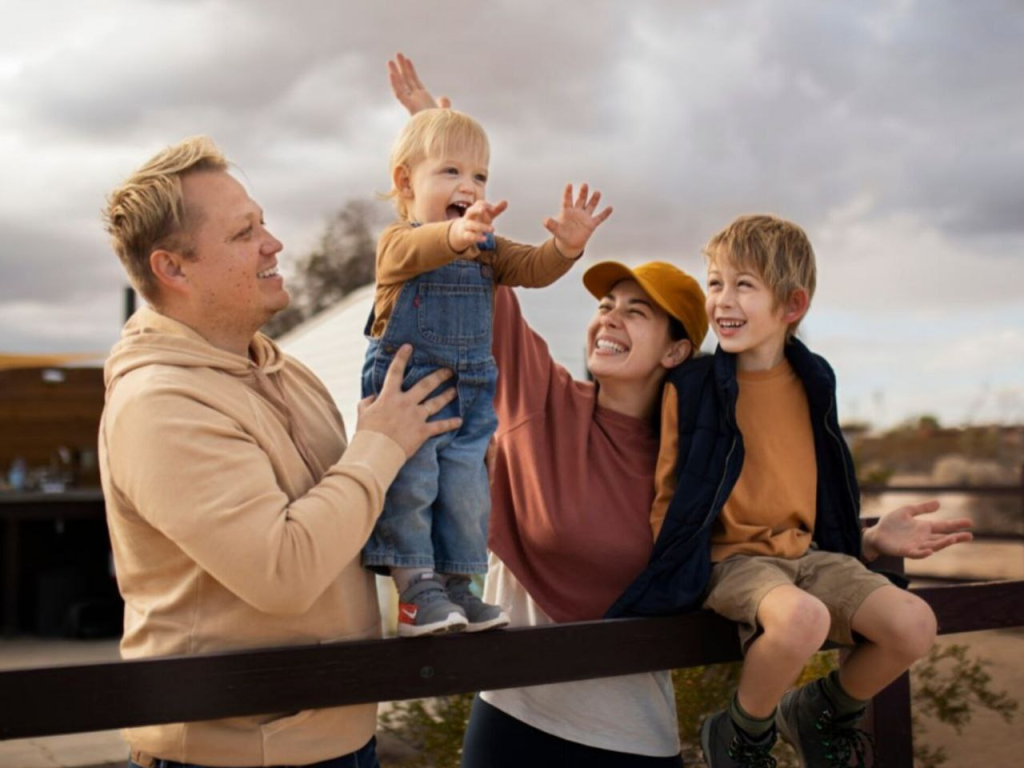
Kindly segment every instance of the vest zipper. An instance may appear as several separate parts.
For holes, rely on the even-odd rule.
[[[702,524],[701,529],[705,526],[709,520],[713,519],[715,511],[718,507],[718,502],[727,476],[728,476],[730,461],[736,446],[737,438],[734,436],[731,443],[730,448],[727,454],[725,468],[710,509],[707,517]]]

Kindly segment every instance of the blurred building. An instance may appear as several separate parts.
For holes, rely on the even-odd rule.
[[[110,572],[109,547],[97,461],[97,435],[104,402],[102,355],[12,355],[0,354],[0,629],[5,635],[24,634],[91,636],[118,632],[120,606]]]

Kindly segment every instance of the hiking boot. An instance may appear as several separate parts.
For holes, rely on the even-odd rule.
[[[447,588],[449,599],[464,611],[468,621],[466,632],[475,632],[507,626],[510,621],[509,617],[500,606],[485,603],[470,591],[470,577],[457,575],[447,577]]]
[[[702,724],[700,737],[702,751],[708,768],[776,768],[777,762],[771,755],[771,751],[776,741],[776,732],[774,727],[756,741],[736,726],[727,711],[721,711],[707,717]]]
[[[798,689],[786,693],[779,704],[776,716],[776,725],[784,739],[794,747],[800,760],[800,765],[809,768],[863,768],[875,762],[867,760],[870,753],[873,757],[873,741],[867,733],[856,727],[864,713],[864,709],[842,717],[836,715],[833,706],[824,691],[821,680],[816,680]]]
[[[398,616],[398,634],[401,638],[461,631],[467,627],[467,618],[462,608],[449,600],[447,592],[438,577],[432,573],[425,573],[413,581],[399,597]]]

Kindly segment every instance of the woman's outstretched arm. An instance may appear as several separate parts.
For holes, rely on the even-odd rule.
[[[442,95],[436,101],[423,85],[419,78],[414,65],[412,61],[399,52],[393,60],[389,60],[387,64],[389,81],[392,90],[397,100],[408,110],[411,115],[426,109],[437,108],[451,108],[451,100]]]

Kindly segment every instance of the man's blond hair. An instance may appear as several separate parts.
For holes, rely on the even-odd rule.
[[[103,215],[105,228],[111,238],[113,247],[124,266],[135,289],[151,303],[158,299],[158,284],[150,266],[150,257],[153,251],[162,248],[179,252],[188,257],[194,256],[188,236],[189,230],[195,226],[198,212],[186,209],[182,191],[181,178],[187,174],[204,171],[227,171],[229,163],[211,139],[204,136],[190,137],[161,151],[133,173],[122,185],[110,193]]]
[[[392,180],[392,188],[386,196],[394,201],[400,218],[410,219],[408,204],[393,182],[396,169],[403,166],[410,175],[414,166],[428,158],[442,158],[455,150],[467,150],[484,165],[489,164],[489,143],[485,131],[478,122],[466,114],[450,109],[426,109],[412,116],[398,137],[392,149],[389,166]]]
[[[721,260],[738,269],[752,272],[760,276],[773,295],[775,307],[784,305],[796,290],[803,290],[807,293],[809,305],[814,294],[816,285],[816,265],[814,251],[804,230],[795,224],[774,215],[742,215],[711,238],[705,247],[704,254],[709,266]],[[796,334],[800,319],[787,328],[787,339]]]

